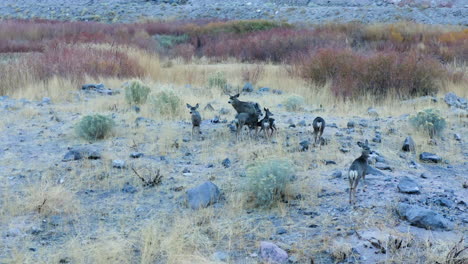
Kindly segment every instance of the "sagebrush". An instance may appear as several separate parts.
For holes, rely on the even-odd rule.
[[[227,86],[227,80],[224,73],[222,72],[216,72],[209,77],[208,81],[208,85],[210,88],[214,88],[225,89]]]
[[[138,80],[133,80],[129,82],[125,88],[125,95],[126,101],[130,104],[134,104],[139,105],[144,104],[147,100],[149,92],[150,94],[151,89],[146,85],[140,81]]]
[[[93,115],[84,116],[77,125],[76,129],[79,136],[87,140],[93,141],[106,138],[108,136],[112,133],[115,126],[115,124],[113,120],[105,116],[98,114]]]
[[[261,160],[247,167],[248,190],[254,197],[255,205],[261,207],[270,207],[282,198],[286,193],[286,187],[293,178],[294,170],[290,161],[285,159],[277,158]]]
[[[304,98],[302,96],[296,95],[291,95],[284,101],[284,105],[287,111],[297,111],[301,109],[305,102]]]
[[[171,117],[176,116],[179,112],[181,108],[181,102],[182,102],[179,96],[173,92],[171,91],[162,91],[151,97],[151,103],[154,111],[155,111],[161,115]]]
[[[434,109],[425,109],[425,110],[418,112],[418,114],[410,119],[412,124],[418,129],[422,129],[432,138],[435,136],[440,136],[445,128],[446,124],[445,118],[441,116],[439,111]]]

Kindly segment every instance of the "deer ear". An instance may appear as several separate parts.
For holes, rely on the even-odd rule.
[[[268,111],[267,110],[264,106],[264,111]]]
[[[365,145],[367,146],[369,144],[367,139],[366,138]]]
[[[234,97],[238,98],[240,95],[239,93],[234,96]]]
[[[359,141],[358,140],[357,145],[360,147],[364,146],[363,145],[363,143]]]
[[[199,103],[197,103],[195,107],[196,108],[200,107],[199,106]]]
[[[191,105],[187,103],[186,105],[188,109],[189,108],[190,110],[191,106]]]

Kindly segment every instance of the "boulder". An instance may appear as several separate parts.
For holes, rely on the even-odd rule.
[[[193,209],[205,208],[212,204],[216,203],[220,198],[221,194],[219,188],[213,183],[208,181],[196,187],[190,189],[186,191],[187,200],[189,207]]]
[[[270,242],[264,241],[262,241],[260,245],[260,256],[262,260],[263,261],[267,263],[272,263],[278,264],[283,263],[287,263],[288,260],[288,256],[287,252],[282,249],[275,244]]]
[[[438,163],[442,161],[442,158],[435,154],[427,152],[424,152],[420,154],[420,160],[424,162],[427,162]]]
[[[430,230],[453,230],[453,224],[439,214],[433,211],[416,205],[412,205],[404,203],[400,203],[397,207],[397,212],[399,216],[403,219],[408,221],[412,225],[418,227],[424,228]]]
[[[408,152],[410,151],[413,152],[415,151],[415,145],[414,141],[411,136],[407,136],[405,140],[402,147],[402,150]]]
[[[253,92],[254,88],[252,84],[249,82],[245,83],[245,84],[242,89],[242,92]]]
[[[418,194],[420,193],[420,189],[416,181],[406,176],[401,178],[399,183],[398,185],[398,189],[401,193],[414,194]]]

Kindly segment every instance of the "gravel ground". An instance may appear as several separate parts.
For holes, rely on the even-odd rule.
[[[10,0],[3,0],[0,4],[0,18],[27,18],[38,17],[50,19],[116,22],[129,22],[147,18],[166,19],[183,19],[218,18],[227,19],[269,19],[282,20],[295,23],[300,22],[313,23],[361,21],[366,23],[383,22],[389,23],[404,20],[430,24],[468,25],[468,3],[462,0],[448,1],[436,0],[432,1],[412,0],[407,1],[393,0],[365,0],[361,1],[329,0],[274,0],[270,1],[248,0],[217,1],[213,0],[158,0],[154,1],[140,0],[28,0],[22,1]]]

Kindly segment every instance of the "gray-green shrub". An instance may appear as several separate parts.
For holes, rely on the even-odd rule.
[[[291,95],[284,101],[284,105],[287,111],[297,111],[301,109],[304,104],[305,101],[303,97],[298,95]]]
[[[181,101],[180,97],[173,92],[171,91],[162,91],[151,97],[151,103],[154,111],[158,112],[160,115],[165,116],[174,116],[178,114],[181,108]]]
[[[261,207],[271,207],[276,202],[281,199],[282,196],[285,195],[286,187],[292,179],[294,174],[294,170],[290,161],[282,158],[273,158],[271,159],[264,159],[252,164],[247,167],[248,191],[255,197],[255,205]]]
[[[439,111],[434,109],[425,109],[425,110],[418,112],[418,114],[410,119],[411,122],[416,128],[421,129],[421,128],[432,138],[437,135],[437,137],[441,135],[446,126],[446,120],[441,116]]]
[[[87,140],[94,141],[104,138],[111,134],[114,128],[115,124],[113,120],[103,115],[96,114],[92,115],[84,116],[77,125],[76,129],[77,135]]]
[[[146,102],[148,97],[148,95],[150,92],[150,88],[140,81],[138,80],[131,80],[125,88],[125,96],[127,103],[132,104],[140,105]]]
[[[217,88],[224,89],[226,86],[227,88],[227,80],[224,73],[222,72],[217,72],[209,76],[208,82],[208,86],[211,88]]]

